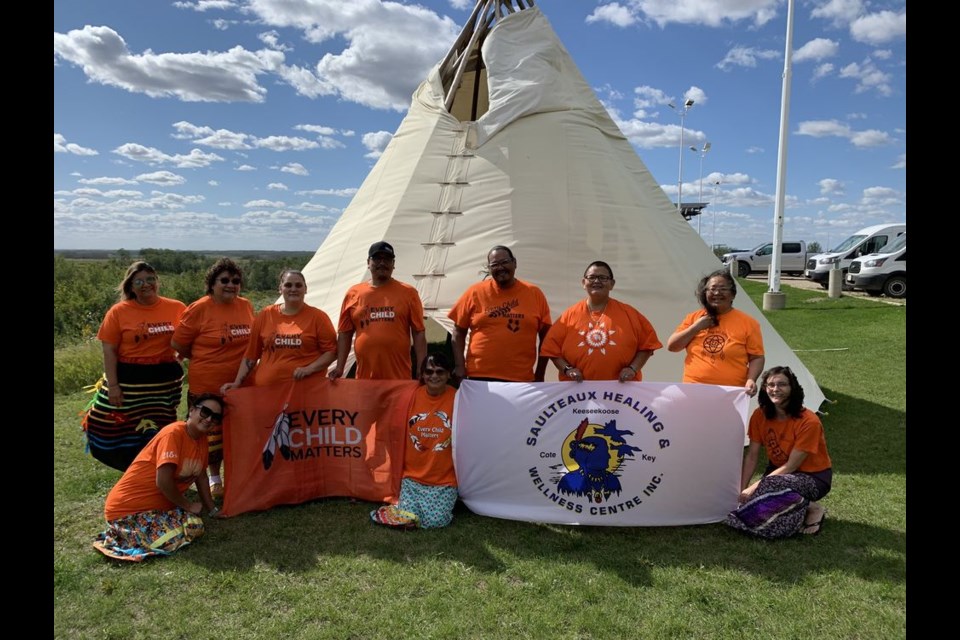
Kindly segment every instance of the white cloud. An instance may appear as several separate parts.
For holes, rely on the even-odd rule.
[[[287,205],[282,201],[271,201],[263,199],[255,200],[249,201],[242,206],[249,208],[257,207],[274,208],[284,207]]]
[[[307,131],[308,132],[324,136],[329,136],[336,135],[339,131],[335,128],[321,125],[299,124],[294,127],[295,130]]]
[[[296,192],[297,195],[317,195],[326,196],[330,195],[342,197],[351,197],[355,195],[358,190],[357,188],[343,188],[341,189],[327,189],[305,190]]]
[[[890,75],[878,69],[874,63],[868,58],[862,64],[852,63],[842,68],[839,73],[840,77],[853,79],[857,80],[856,93],[862,93],[872,89],[885,96],[892,95],[891,79]]]
[[[776,9],[781,0],[628,0],[627,3],[634,14],[642,14],[662,28],[670,23],[676,23],[717,27],[742,21],[751,21],[758,26],[763,25],[776,16]]]
[[[834,70],[834,65],[830,63],[823,63],[825,64],[818,65],[814,71],[812,78],[813,80],[817,80],[827,76]]]
[[[164,185],[168,186],[184,184],[186,180],[183,176],[167,171],[156,171],[158,172],[147,173],[136,176],[136,181],[141,182],[145,182],[151,184]]]
[[[722,60],[714,65],[722,70],[728,70],[735,66],[752,68],[757,66],[757,61],[762,60],[777,59],[781,57],[781,52],[774,50],[767,50],[748,47],[738,45],[730,49]]]
[[[219,186],[219,182],[216,180],[211,179],[207,181],[207,184],[212,187],[216,187]]]
[[[855,147],[874,147],[892,143],[893,139],[889,134],[876,130],[854,131],[849,125],[833,120],[807,121],[799,123],[796,135],[804,135],[818,138],[823,137],[839,137],[848,139]]]
[[[164,53],[156,54],[149,50],[140,55],[132,54],[121,36],[110,27],[86,25],[82,30],[73,30],[65,34],[54,33],[54,56],[82,67],[85,74],[92,81],[155,97],[176,97],[183,101],[224,102],[239,101],[262,102],[267,90],[258,84],[257,76],[274,69],[283,62],[283,53],[267,50],[252,52],[238,46],[224,52]]]
[[[374,159],[379,158],[385,148],[392,138],[391,132],[381,131],[366,133],[362,135],[362,145],[368,149],[368,153],[363,157]]]
[[[311,211],[333,213],[338,213],[342,210],[324,205],[306,202],[303,202],[293,207],[295,209],[305,211]]]
[[[822,38],[815,38],[794,51],[792,58],[793,62],[802,62],[810,60],[816,61],[835,56],[839,50],[839,44],[833,40]]]
[[[293,162],[295,163],[289,163],[281,167],[280,170],[281,172],[285,172],[301,176],[305,176],[309,175],[308,170],[301,164]]]
[[[285,191],[289,189],[285,184],[281,183],[269,183],[267,186],[268,190],[281,190]]]
[[[850,24],[850,34],[855,40],[869,44],[878,45],[906,37],[906,9],[899,14],[886,10],[859,17]]]
[[[638,19],[630,8],[623,6],[616,2],[598,6],[586,19],[586,23],[601,22],[607,22],[616,26],[622,27],[626,27],[635,23]]]
[[[259,148],[263,148],[278,152],[285,151],[298,151],[317,148],[320,146],[317,142],[298,137],[282,136],[270,136],[263,138],[254,139],[254,145]]]
[[[247,164],[242,164],[244,165],[241,165],[234,170],[239,171],[254,171],[257,169],[256,168],[252,166]]]
[[[66,138],[62,135],[54,132],[54,153],[71,153],[77,155],[89,156],[94,155],[98,155],[97,151],[93,149],[82,147],[79,145],[72,143],[66,143]]]
[[[213,162],[225,160],[220,156],[213,153],[205,153],[195,148],[186,155],[179,154],[173,155],[166,154],[157,149],[133,143],[127,143],[113,150],[117,154],[128,159],[149,164],[172,164],[179,168],[195,168],[208,166]]]
[[[175,7],[187,9],[191,9],[198,12],[204,12],[208,10],[223,10],[235,7],[237,3],[232,0],[198,0],[195,2],[179,1],[172,3]]]
[[[871,57],[880,60],[886,60],[890,59],[893,55],[892,51],[888,49],[877,49],[872,52]]]
[[[898,169],[906,169],[906,153],[902,153],[904,154],[899,155],[896,162],[891,168]]]
[[[251,149],[251,145],[246,141],[251,137],[247,134],[235,132],[224,129],[215,130],[207,126],[200,127],[184,121],[173,123],[173,127],[178,131],[172,136],[176,139],[183,139],[192,140],[194,143],[210,147],[231,150]]]
[[[458,26],[450,19],[418,5],[386,1],[363,0],[347,3],[337,0],[251,0],[248,4],[249,10],[258,20],[271,27],[300,29],[308,42],[321,43],[339,35],[347,44],[341,51],[325,54],[316,65],[311,78],[303,68],[278,68],[278,73],[299,91],[309,96],[333,93],[346,100],[375,108],[402,111],[408,107],[411,95],[430,69],[447,51],[459,31]]]
[[[474,0],[448,0],[450,5],[454,8],[462,10],[472,7],[474,4]]]
[[[828,0],[828,1],[814,8],[811,12],[811,16],[825,19],[831,22],[835,26],[841,27],[847,25],[854,20],[857,16],[861,14],[863,7],[863,0]]]
[[[892,188],[876,186],[874,187],[869,187],[863,190],[862,202],[869,205],[880,206],[886,206],[899,204],[904,201],[901,193]]]
[[[755,146],[750,146],[745,151],[746,153],[751,155],[761,153],[765,151],[763,147]]]
[[[818,184],[820,188],[820,193],[823,195],[833,194],[834,195],[843,195],[844,191],[844,184],[839,180],[828,178],[819,181]]]
[[[272,49],[282,51],[291,51],[292,47],[284,44],[279,41],[279,35],[277,31],[272,30],[270,31],[258,34],[258,39]]]
[[[82,178],[77,181],[81,184],[96,185],[130,185],[137,184],[137,181],[118,177],[100,177],[98,178]]]

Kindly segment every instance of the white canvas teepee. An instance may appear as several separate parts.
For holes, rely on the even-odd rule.
[[[365,253],[372,243],[384,239],[396,247],[396,278],[417,286],[427,315],[449,331],[453,329],[446,313],[467,287],[481,279],[487,251],[494,245],[509,245],[518,259],[517,277],[538,285],[546,294],[554,317],[585,295],[579,283],[586,265],[595,259],[611,263],[617,282],[612,295],[636,307],[651,320],[663,344],[684,316],[698,307],[693,292],[698,279],[722,266],[693,228],[683,219],[588,86],[542,12],[528,2],[481,0],[451,53],[430,74],[414,93],[410,110],[368,177],[304,271],[308,284],[307,302],[324,310],[336,322],[345,289],[367,278]],[[824,398],[814,379],[748,297],[741,292],[734,305],[760,320],[769,366],[790,365],[806,390],[807,406],[819,407]],[[680,381],[684,354],[663,350],[657,351],[644,368],[645,381]]]

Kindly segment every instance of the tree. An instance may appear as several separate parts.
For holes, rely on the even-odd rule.
[[[808,254],[822,253],[823,251],[819,242],[815,241],[807,244],[807,250]]]

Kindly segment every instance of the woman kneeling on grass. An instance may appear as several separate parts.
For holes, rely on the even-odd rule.
[[[826,510],[817,502],[830,492],[832,480],[832,464],[826,446],[823,426],[816,413],[803,406],[804,392],[790,367],[773,367],[762,375],[758,400],[759,404],[749,422],[749,448],[742,465],[740,506],[727,517],[726,523],[731,526],[766,538],[788,537],[798,532],[815,536],[822,528]],[[748,485],[757,466],[761,446],[765,449],[769,461],[762,478]]]
[[[399,504],[385,506],[371,512],[370,516],[374,523],[401,528],[435,528],[447,526],[453,518],[453,509],[458,496],[457,483],[453,464],[451,423],[456,390],[447,385],[453,368],[442,353],[427,355],[421,365],[421,385],[416,391],[409,412],[407,439]]]
[[[199,515],[204,508],[212,518],[218,512],[211,497],[207,476],[208,454],[207,434],[211,427],[221,423],[224,405],[219,396],[207,393],[199,396],[188,412],[186,421],[173,422],[162,429],[140,452],[107,496],[105,510],[107,530],[99,534],[92,546],[110,558],[137,561],[156,555],[168,555],[204,534],[204,524]],[[191,485],[195,485],[201,502],[193,502],[183,494]]]

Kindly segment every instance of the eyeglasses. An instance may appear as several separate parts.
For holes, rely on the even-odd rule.
[[[231,284],[236,285],[240,285],[243,280],[239,277],[232,277],[234,278],[226,277],[222,277],[218,279],[220,284],[224,285]]]
[[[138,278],[133,280],[132,284],[137,287],[142,287],[146,284],[156,284],[158,278],[154,276],[150,276],[142,279]]]
[[[222,413],[217,413],[213,411],[206,406],[202,405],[196,405],[196,408],[199,410],[200,420],[208,419],[215,424],[221,424],[223,416]]]
[[[423,368],[423,375],[428,377],[434,375],[442,375],[449,373],[445,369],[439,368],[436,369],[432,368]]]
[[[590,282],[594,282],[605,283],[614,279],[610,276],[600,275],[588,275],[583,277]]]
[[[723,293],[732,291],[732,287],[711,287],[704,290],[710,293]]]
[[[786,388],[790,388],[790,384],[786,382],[769,382],[765,384],[765,387],[771,389]]]
[[[492,262],[487,265],[490,270],[495,268],[504,267],[514,262],[514,259],[506,259]]]
[[[282,284],[284,288],[301,288],[305,286],[303,282],[286,282]]]

